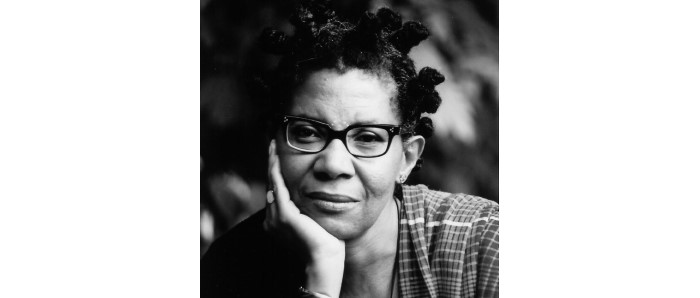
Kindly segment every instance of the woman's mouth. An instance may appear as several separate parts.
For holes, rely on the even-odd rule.
[[[354,207],[359,204],[359,200],[354,199],[348,196],[333,194],[322,192],[313,192],[305,194],[305,196],[310,199],[312,204],[318,208],[321,211],[328,213],[338,213],[346,211]]]

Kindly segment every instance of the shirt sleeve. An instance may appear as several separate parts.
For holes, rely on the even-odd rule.
[[[499,205],[488,206],[482,215],[485,220],[485,225],[481,235],[478,264],[477,297],[498,297],[499,293]]]

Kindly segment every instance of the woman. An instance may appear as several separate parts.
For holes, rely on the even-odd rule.
[[[427,67],[417,73],[407,52],[428,36],[427,29],[415,21],[403,23],[397,14],[385,7],[374,14],[368,13],[355,25],[340,21],[324,2],[310,2],[300,7],[291,20],[297,31],[291,38],[278,31],[265,30],[262,45],[269,51],[283,56],[275,73],[267,78],[271,99],[273,136],[269,149],[269,188],[266,209],[246,220],[215,242],[202,260],[202,297],[498,297],[498,204],[477,197],[432,191],[423,186],[403,185],[408,175],[419,165],[426,138],[432,134],[432,122],[422,113],[435,113],[441,100],[434,87],[445,79],[436,70]]]

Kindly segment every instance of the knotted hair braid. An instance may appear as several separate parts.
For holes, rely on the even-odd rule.
[[[335,69],[341,72],[354,68],[364,70],[379,76],[389,75],[396,85],[397,95],[392,102],[401,118],[402,137],[407,138],[413,135],[420,135],[428,139],[433,133],[433,125],[430,118],[422,116],[423,113],[435,113],[441,103],[441,99],[435,87],[446,79],[435,69],[426,67],[416,72],[414,63],[408,55],[409,51],[429,36],[429,31],[421,23],[413,21],[403,22],[401,16],[389,8],[380,8],[376,13],[366,12],[355,25],[339,19],[329,5],[329,0],[302,0],[289,22],[295,27],[293,36],[289,36],[284,32],[268,28],[263,31],[260,37],[260,44],[263,50],[269,53],[282,56],[277,68],[260,81],[264,86],[271,101],[272,114],[277,115],[289,104],[293,91],[303,83],[310,73],[326,68]],[[422,161],[420,160],[415,168],[419,168]]]

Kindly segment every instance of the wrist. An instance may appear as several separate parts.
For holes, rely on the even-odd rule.
[[[339,297],[342,281],[344,269],[344,249],[342,252],[333,254],[324,254],[323,257],[318,257],[312,258],[306,267],[306,281],[304,288],[309,290],[309,291],[329,296],[330,297]]]
[[[303,287],[299,287],[298,291],[299,293],[299,298],[331,298],[333,297],[324,294],[311,291],[308,290]]]

